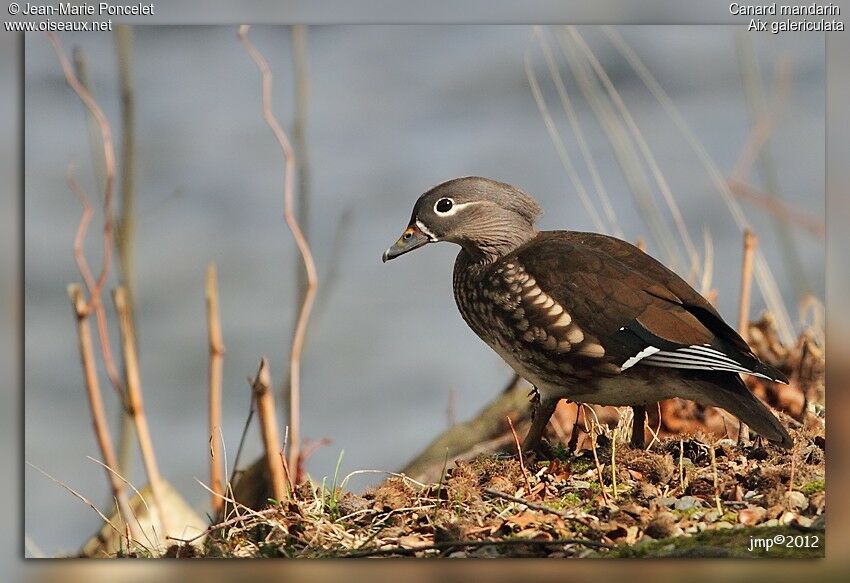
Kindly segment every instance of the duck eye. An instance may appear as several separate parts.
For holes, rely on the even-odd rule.
[[[453,207],[453,203],[452,199],[447,198],[443,198],[438,200],[435,206],[436,213],[447,213]]]

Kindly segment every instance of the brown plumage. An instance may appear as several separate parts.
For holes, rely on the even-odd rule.
[[[577,402],[634,407],[641,428],[633,433],[633,445],[643,445],[642,407],[675,396],[726,409],[767,439],[789,448],[792,440],[777,419],[745,386],[738,373],[754,374],[786,383],[784,375],[759,361],[742,338],[726,323],[712,305],[676,274],[629,243],[601,234],[561,231],[538,232],[533,225],[540,211],[536,201],[515,187],[480,177],[459,178],[439,185],[418,198],[406,233],[384,255],[385,261],[433,241],[451,241],[462,246],[454,267],[454,295],[461,315],[471,328],[539,392],[539,404],[524,447],[536,448],[558,400],[564,397]]]

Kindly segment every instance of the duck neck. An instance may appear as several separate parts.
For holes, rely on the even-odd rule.
[[[531,225],[524,225],[520,228],[513,224],[511,228],[507,228],[490,230],[487,235],[476,240],[468,240],[461,242],[462,252],[470,264],[489,265],[533,239],[537,234],[537,230]]]

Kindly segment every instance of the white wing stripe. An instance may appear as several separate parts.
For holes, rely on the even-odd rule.
[[[707,349],[704,347],[692,347],[694,346],[678,349],[675,351],[699,355],[713,359],[726,361],[737,365],[741,365],[724,353],[715,350]]]
[[[621,371],[631,367],[639,361],[654,354],[659,352],[661,350],[653,346],[648,346],[642,350],[637,354],[629,358],[625,361],[621,367]]]
[[[702,366],[706,368],[717,368],[747,372],[739,366],[733,366],[722,363],[711,362],[699,359],[684,358],[672,357],[664,355],[656,355],[645,360],[647,364],[659,362],[674,364],[685,364],[698,366]]]
[[[660,356],[667,356],[673,358],[677,358],[685,360],[692,360],[715,364],[722,364],[742,368],[741,364],[729,358],[723,358],[687,351],[683,349],[671,352],[662,352],[657,355]]]

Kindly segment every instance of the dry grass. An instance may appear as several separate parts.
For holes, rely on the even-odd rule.
[[[359,495],[309,482],[299,487],[298,497],[259,511],[237,506],[237,514],[210,529],[201,555],[231,557],[502,556],[534,556],[565,557],[616,554],[626,548],[639,549],[657,539],[681,539],[733,529],[749,532],[749,527],[778,527],[792,525],[800,530],[823,534],[820,524],[825,508],[823,434],[817,426],[807,426],[792,431],[798,445],[793,452],[770,446],[739,446],[727,439],[714,442],[705,438],[664,438],[650,451],[629,449],[623,439],[614,457],[613,430],[600,435],[595,455],[606,471],[598,474],[591,449],[575,455],[528,461],[527,476],[518,459],[483,455],[450,468],[438,484],[420,484],[398,474]],[[613,489],[611,468],[616,468],[618,500],[603,495]],[[792,489],[790,467],[797,467]]]

